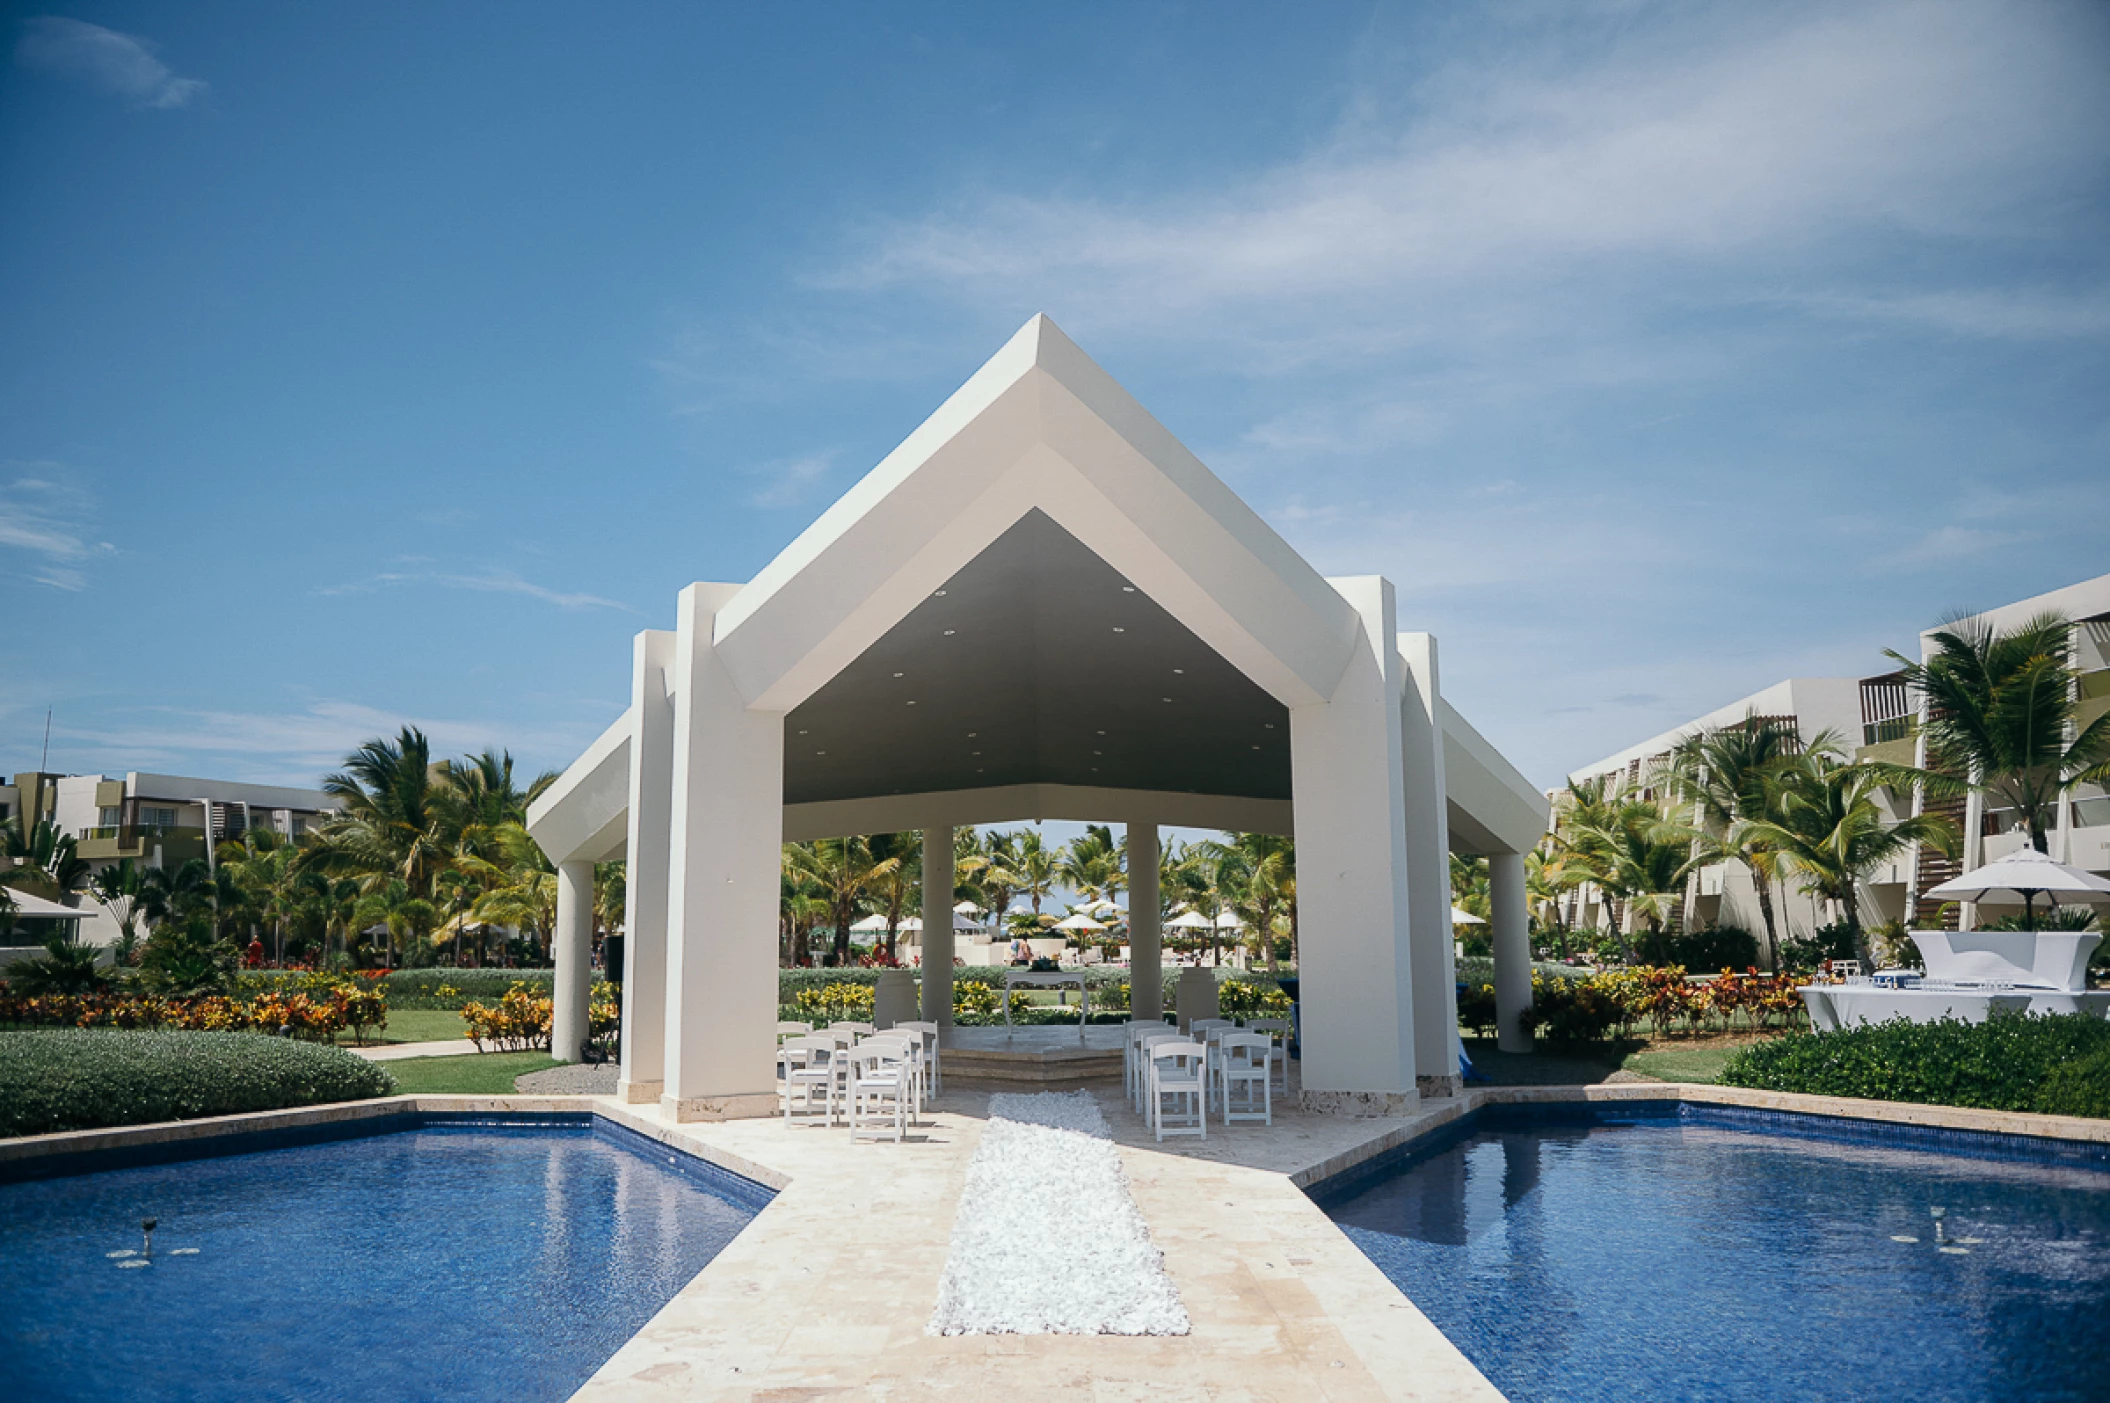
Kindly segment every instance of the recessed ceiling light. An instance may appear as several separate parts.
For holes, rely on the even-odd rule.
[[[824,750],[816,750],[815,754],[818,756],[824,756],[828,753]]]
[[[805,729],[799,729],[798,734],[803,736],[809,734],[809,730]]]
[[[976,757],[980,756],[982,752],[977,750],[971,752],[971,755]]]
[[[1124,592],[1134,593],[1136,591],[1134,586],[1125,585],[1122,587]]]
[[[904,673],[900,671],[895,671],[892,676],[897,679],[904,677]]]
[[[1103,736],[1107,734],[1106,730],[1101,729],[1096,731],[1096,734]]]
[[[1251,748],[1256,751],[1263,749],[1260,745],[1256,744],[1251,747]]]
[[[1095,749],[1092,753],[1096,756],[1103,755],[1103,751]]]
[[[1099,772],[1099,767],[1090,767],[1090,772],[1095,773]]]
[[[1265,728],[1270,729],[1275,729],[1275,723],[1265,723]]]
[[[978,734],[976,731],[967,733],[968,738],[977,738]]]
[[[976,773],[985,773],[985,767],[977,767]]]
[[[1112,628],[1112,632],[1119,634],[1125,633],[1125,628],[1117,626]]]
[[[917,700],[911,699],[904,703],[909,706],[913,706],[917,704]]]
[[[1163,697],[1161,700],[1166,703],[1171,703],[1173,699],[1169,697]]]
[[[956,630],[952,629],[946,629],[942,631],[944,636],[950,637],[955,635]]]
[[[944,597],[948,592],[944,589],[940,589],[934,592],[937,597]]]
[[[1175,675],[1184,675],[1184,668],[1175,668],[1173,671]]]

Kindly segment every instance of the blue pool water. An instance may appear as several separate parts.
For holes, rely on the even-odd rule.
[[[1930,1150],[1928,1133],[1843,1141],[1790,1128],[1790,1120],[1663,1109],[1612,1120],[1570,1113],[1565,1124],[1507,1107],[1357,1182],[1321,1188],[1317,1198],[1354,1241],[1515,1403],[1607,1403],[1793,1399],[2059,1403],[2110,1398],[2110,1375],[2101,1334],[2110,1304],[2110,1171],[2098,1165],[1979,1158]],[[1939,1251],[1931,1209],[1940,1206],[1947,1238],[1977,1238],[1962,1254]]]
[[[393,1133],[0,1186],[0,1393],[19,1400],[447,1400],[451,1403],[555,1403],[571,1393],[752,1219],[767,1192],[623,1131],[573,1119],[566,1123],[429,1122]],[[128,1269],[106,1254],[140,1247],[139,1219],[158,1217],[152,1266]]]

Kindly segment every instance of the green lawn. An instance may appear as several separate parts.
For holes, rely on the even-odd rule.
[[[1476,1070],[1497,1085],[1589,1085],[1605,1082],[1618,1072],[1662,1082],[1713,1083],[1733,1055],[1750,1039],[1630,1039],[1557,1047],[1541,1042],[1539,1051],[1525,1055],[1499,1053],[1492,1039],[1468,1038],[1464,1043]]]
[[[459,1014],[452,1010],[405,1009],[390,1011],[386,1028],[374,1041],[383,1044],[451,1040],[465,1037],[467,1029]],[[352,1038],[348,1032],[340,1036],[340,1041],[349,1044]]]
[[[453,1056],[408,1058],[379,1064],[396,1079],[399,1092],[418,1094],[448,1094],[509,1095],[515,1092],[514,1080],[519,1076],[560,1065],[555,1059],[542,1051],[529,1052],[474,1054]]]
[[[1627,1057],[1623,1064],[1624,1069],[1656,1080],[1668,1082],[1714,1083],[1740,1046],[1724,1043],[1684,1046],[1674,1043],[1661,1043]]]

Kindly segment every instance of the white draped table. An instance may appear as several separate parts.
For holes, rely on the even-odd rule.
[[[1011,1026],[1011,1011],[1009,995],[1014,986],[1021,984],[1040,987],[1060,987],[1075,986],[1080,991],[1080,1010],[1079,1027],[1081,1031],[1087,1022],[1089,1013],[1089,987],[1082,972],[1036,972],[1007,969],[1005,977],[1004,1014],[1006,1027]]]

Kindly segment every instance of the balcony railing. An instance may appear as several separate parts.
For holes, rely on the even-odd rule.
[[[1917,715],[1907,714],[1864,723],[1864,745],[1870,746],[1913,738],[1917,733]]]

